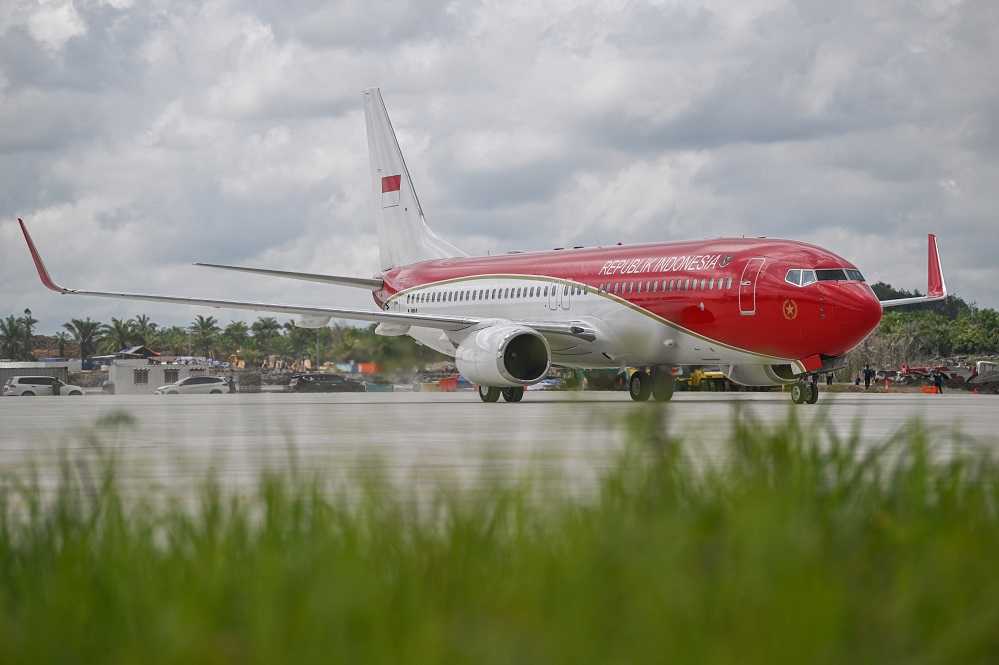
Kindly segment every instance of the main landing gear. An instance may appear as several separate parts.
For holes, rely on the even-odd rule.
[[[523,387],[502,388],[479,385],[478,390],[480,398],[483,402],[492,403],[497,402],[502,394],[505,401],[513,403],[519,402],[523,399],[524,391]]]
[[[793,403],[798,404],[814,404],[817,402],[819,393],[817,384],[809,380],[803,380],[794,384],[791,389],[791,398]]]
[[[655,368],[651,374],[643,370],[638,370],[632,374],[629,384],[629,392],[633,401],[647,401],[651,395],[655,400],[660,402],[669,401],[673,395],[675,384],[674,378],[669,368]]]

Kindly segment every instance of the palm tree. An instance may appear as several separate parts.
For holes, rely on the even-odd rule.
[[[79,319],[73,319],[63,325],[63,328],[69,332],[75,342],[79,343],[79,348],[81,361],[93,353],[101,324],[88,318],[83,320]]]
[[[259,351],[266,355],[270,354],[273,348],[274,340],[280,336],[281,327],[275,317],[260,317],[252,324],[251,328],[253,335],[254,341]]]
[[[289,341],[289,345],[292,356],[296,359],[307,357],[316,339],[316,332],[310,329],[297,326],[294,321],[290,321],[283,326]]]
[[[161,328],[156,332],[155,337],[160,351],[166,353],[176,355],[183,355],[187,353],[189,334],[186,329],[178,326],[169,326],[171,327]]]
[[[22,357],[26,360],[33,360],[33,327],[39,321],[33,317],[31,310],[27,307],[24,311],[24,315],[20,320],[24,336]]]
[[[198,314],[196,318],[189,328],[193,338],[193,343],[195,350],[200,351],[202,356],[209,357],[217,341],[217,338],[221,330],[217,324],[217,320],[212,316],[206,317]]]
[[[249,328],[245,322],[239,321],[231,321],[225,328],[222,334],[224,347],[227,354],[238,353],[247,343],[249,339]]]
[[[146,346],[151,343],[155,335],[158,325],[151,321],[149,316],[143,314],[136,317],[131,321],[133,330],[133,338],[136,343]]]
[[[71,337],[65,332],[60,331],[55,334],[54,337],[57,343],[58,351],[58,356],[61,358],[65,358],[66,346],[69,341],[71,341]]]
[[[19,356],[20,346],[23,335],[21,321],[10,314],[6,319],[0,320],[0,356],[14,360]]]
[[[102,337],[101,342],[102,349],[107,353],[114,353],[131,346],[134,339],[134,330],[132,321],[126,321],[112,317],[110,325],[101,325],[100,332]]]

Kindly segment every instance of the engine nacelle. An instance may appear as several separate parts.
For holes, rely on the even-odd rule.
[[[472,333],[457,346],[455,357],[458,371],[473,383],[495,387],[513,387],[533,384],[544,378],[550,367],[551,352],[546,339],[536,331],[526,326],[510,324],[495,324]]]
[[[732,365],[727,374],[728,378],[735,383],[746,386],[768,386],[794,384],[799,378],[794,375],[791,365]]]

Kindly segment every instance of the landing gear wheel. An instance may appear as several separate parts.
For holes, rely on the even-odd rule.
[[[640,402],[648,400],[652,389],[652,381],[650,376],[644,371],[636,371],[632,376],[629,383],[629,390],[632,401]]]
[[[814,383],[809,383],[808,386],[809,390],[805,400],[807,404],[814,404],[817,402],[819,394],[818,386]]]
[[[505,401],[513,403],[515,402],[519,402],[523,399],[524,391],[524,387],[514,387],[512,388],[506,388],[502,389],[502,394]]]
[[[654,373],[653,378],[652,393],[655,400],[660,402],[669,401],[673,396],[675,385],[675,380],[671,372],[668,370],[658,370]]]
[[[498,401],[501,393],[499,388],[480,385],[478,387],[478,393],[482,401],[488,403],[494,403]]]
[[[804,403],[808,394],[808,389],[806,384],[802,382],[796,382],[791,389],[791,398],[793,403],[798,404]]]

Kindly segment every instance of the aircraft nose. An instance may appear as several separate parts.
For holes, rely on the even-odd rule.
[[[858,284],[853,288],[851,288],[846,309],[847,322],[850,328],[854,331],[857,338],[856,342],[861,341],[875,329],[881,321],[883,309],[875,294],[866,284]]]

